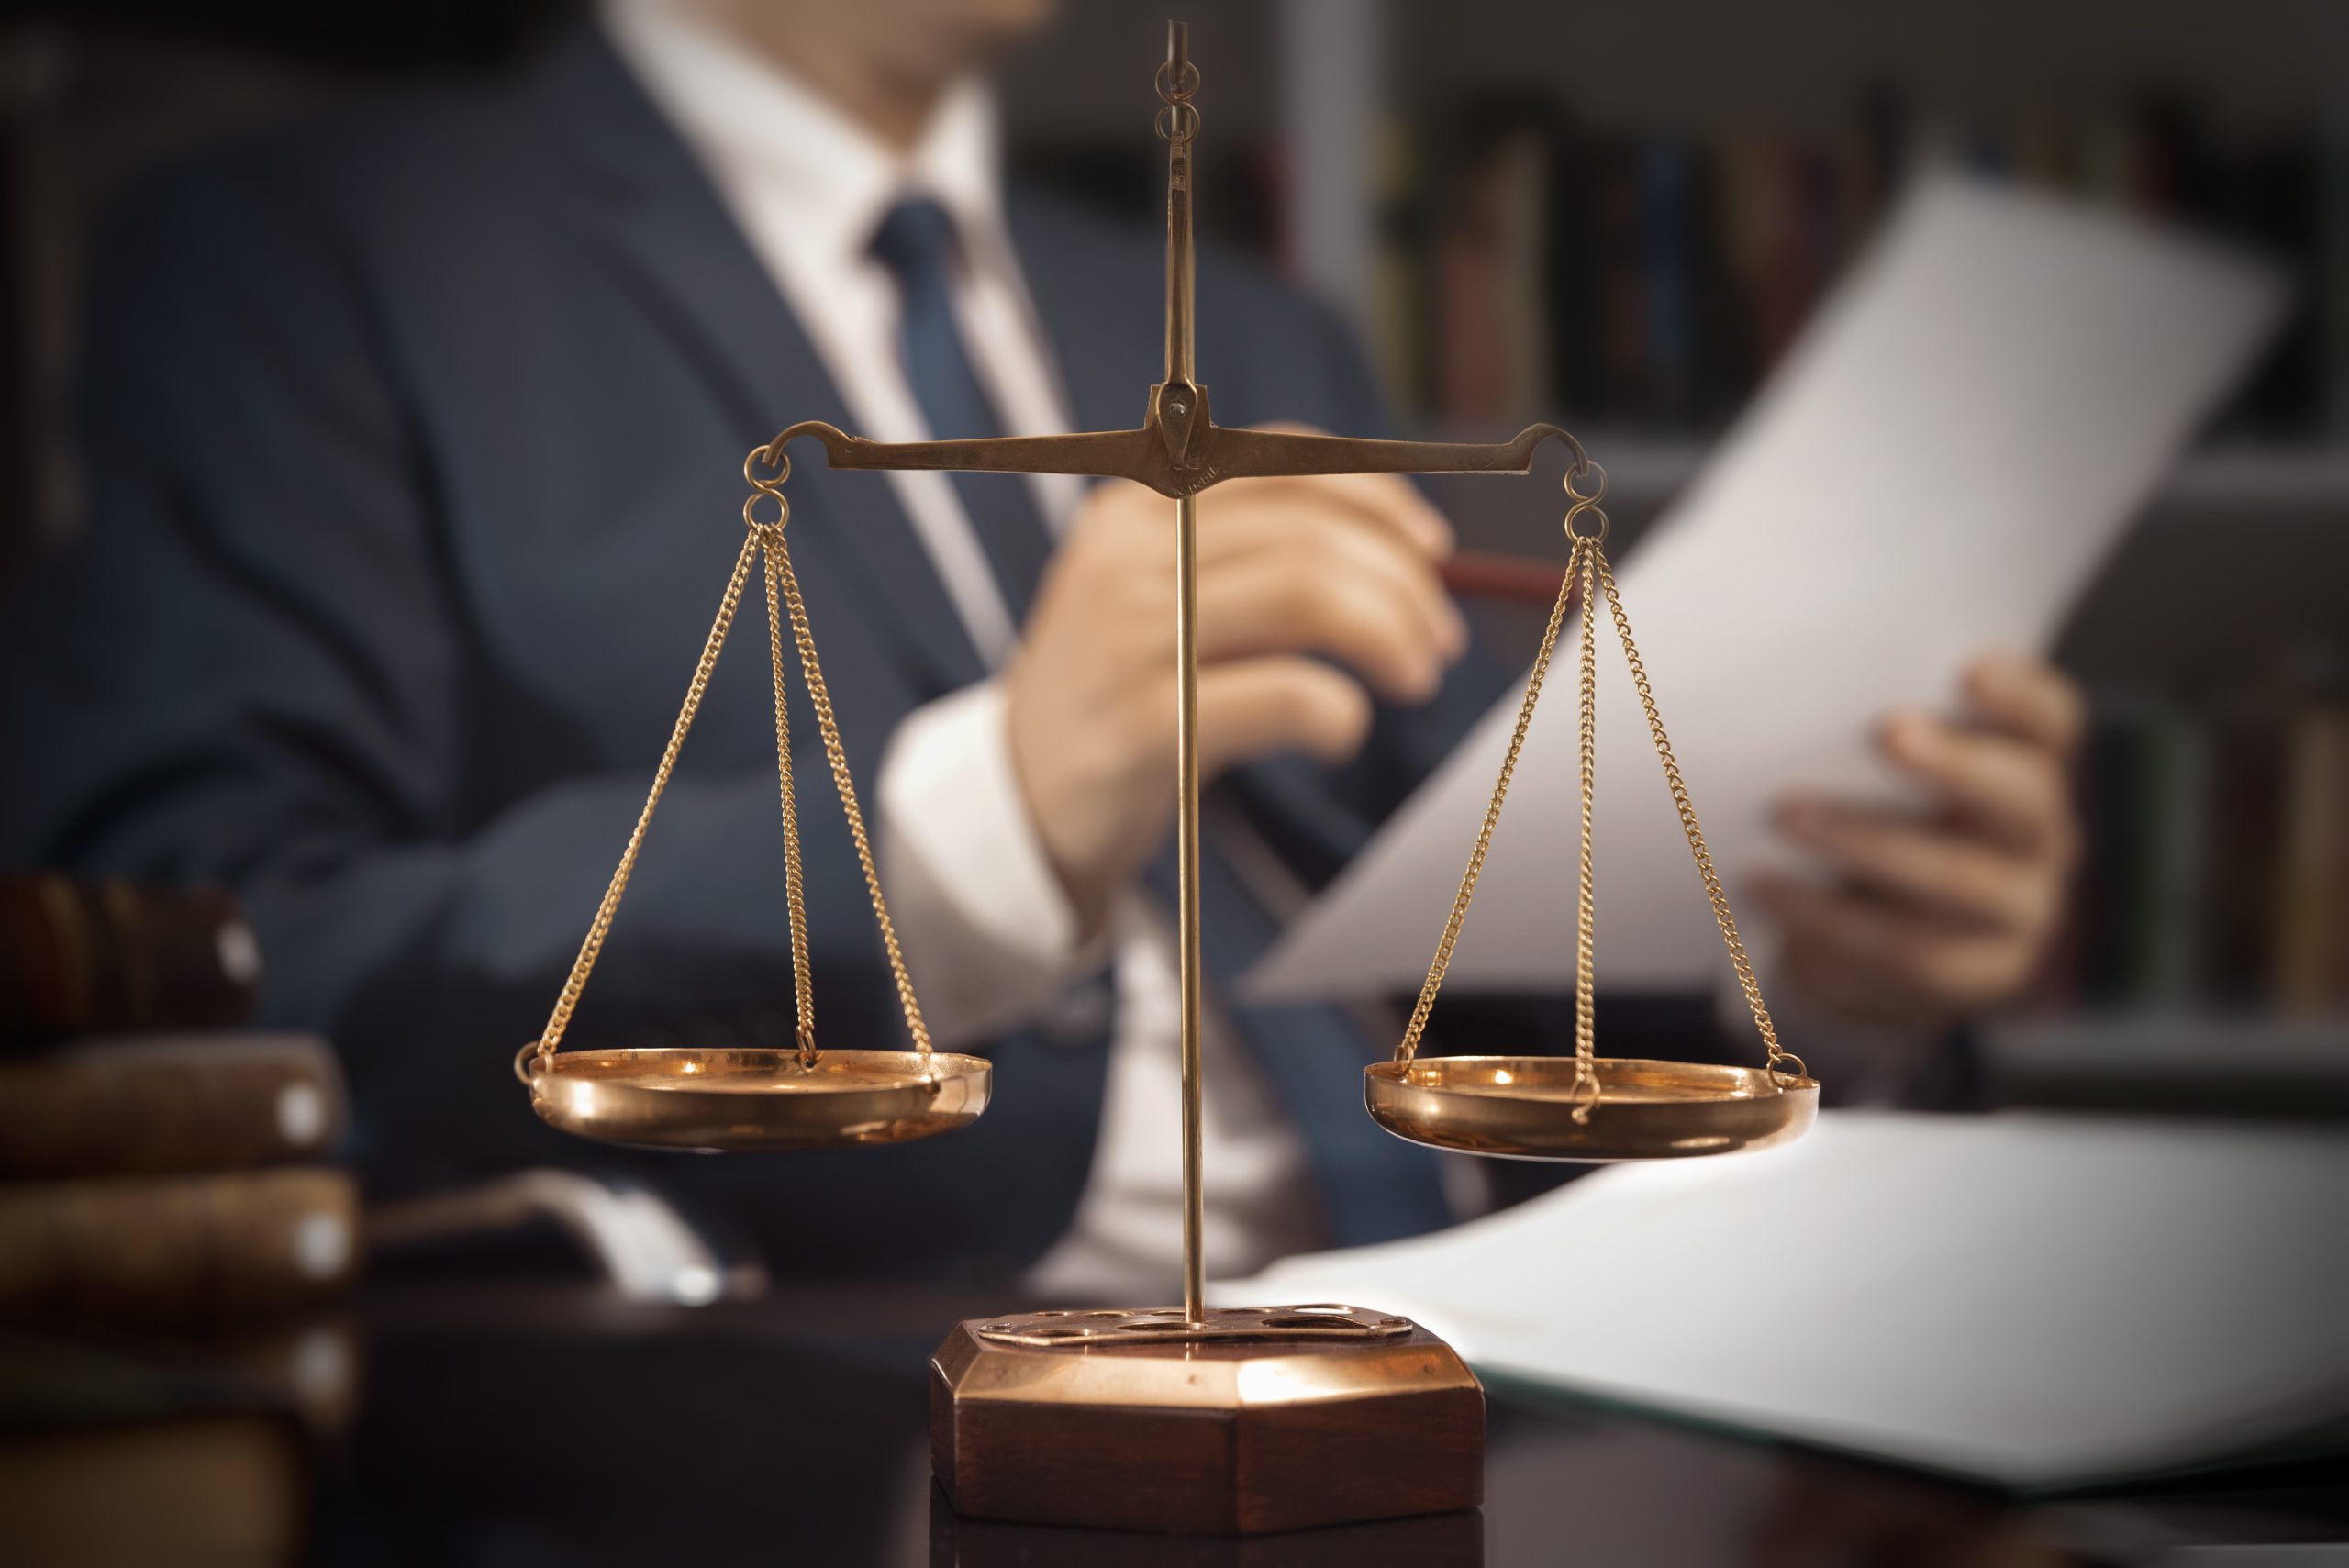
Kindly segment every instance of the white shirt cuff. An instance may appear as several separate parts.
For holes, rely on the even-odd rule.
[[[1032,1019],[1052,1006],[1066,984],[1101,962],[1100,943],[1079,944],[1080,923],[1052,867],[1017,783],[1008,736],[1006,700],[1000,683],[991,678],[918,708],[900,723],[884,756],[877,780],[881,858],[888,872],[891,909],[930,1029],[942,1040],[968,1042]]]

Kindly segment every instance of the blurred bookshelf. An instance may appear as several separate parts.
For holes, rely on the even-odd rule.
[[[1467,0],[1287,0],[1273,7],[1212,0],[1186,6],[1210,88],[1209,233],[1280,265],[1353,318],[1402,422],[1419,432],[1488,439],[1538,418],[1565,422],[1606,457],[1619,534],[1629,546],[1685,486],[1916,167],[1948,163],[2255,250],[2288,272],[2296,304],[2265,360],[2154,496],[2061,635],[2055,655],[2087,688],[2097,717],[2081,779],[2091,838],[2074,931],[2032,1016],[1998,1028],[2003,1092],[2070,1103],[2099,1062],[2172,1085],[2195,1079],[2184,1062],[2233,1063],[2253,1102],[2343,1115],[2339,1073],[2349,1066],[2349,8],[2310,0],[2232,5],[2087,0],[2060,8],[2005,0],[1885,7],[1854,0],[1677,0],[1633,8]],[[1154,150],[1132,147],[1123,83],[1152,47],[1148,6],[1085,6],[1011,69],[1006,125],[1026,169],[1147,223],[1155,219]],[[1470,548],[1563,558],[1550,486],[1437,485]],[[1531,647],[1540,611],[1483,606],[1479,617],[1503,647]]]
[[[2150,5],[2093,0],[2056,8],[1998,0],[1882,7],[1854,0],[1797,0],[1765,8],[1710,0],[1616,8],[1497,0],[1294,0],[1272,7],[1210,0],[1188,7],[1196,36],[1215,44],[1213,183],[1202,218],[1222,237],[1277,261],[1356,317],[1397,409],[1420,426],[1490,428],[1546,417],[1671,438],[1714,434],[1733,416],[1834,284],[1911,169],[1949,163],[2249,245],[2286,266],[2299,286],[2299,314],[2212,433],[2218,439],[2295,445],[2349,435],[2349,85],[2332,63],[2349,56],[2349,11],[2314,0]],[[1116,0],[1072,11],[1009,71],[1006,123],[1026,168],[1148,219],[1157,200],[1152,148],[1133,145],[1119,83],[1151,57],[1153,7]]]

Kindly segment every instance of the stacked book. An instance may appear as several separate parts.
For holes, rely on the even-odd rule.
[[[117,1036],[77,1041],[0,1064],[0,1316],[53,1320],[214,1321],[308,1309],[342,1293],[353,1275],[359,1243],[357,1192],[350,1175],[318,1163],[343,1120],[340,1082],[327,1047],[309,1037],[264,1034]]]
[[[303,1548],[317,1434],[340,1428],[351,1408],[357,1363],[351,1333],[332,1310],[355,1276],[361,1238],[356,1184],[325,1160],[347,1119],[343,1084],[331,1050],[319,1039],[245,1029],[259,967],[250,932],[220,895],[39,876],[0,879],[0,1511],[12,1561],[296,1561]]]
[[[257,967],[250,932],[220,895],[39,877],[0,883],[0,1317],[50,1319],[206,1320],[306,1309],[341,1292],[351,1280],[358,1255],[358,1198],[351,1177],[323,1163],[346,1116],[341,1079],[329,1047],[314,1038],[225,1028],[249,1010]]]

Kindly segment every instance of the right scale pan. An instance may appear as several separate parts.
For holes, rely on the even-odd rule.
[[[1377,1124],[1410,1142],[1482,1155],[1592,1162],[1684,1158],[1767,1148],[1799,1137],[1816,1119],[1820,1085],[1779,1040],[1701,829],[1604,552],[1604,472],[1585,457],[1567,473],[1569,562],[1527,684],[1503,762],[1429,971],[1394,1059],[1365,1068],[1365,1106]],[[1766,1056],[1758,1069],[1596,1055],[1593,822],[1596,628],[1602,606],[1615,626],[1687,845]],[[1573,1055],[1419,1055],[1420,1042],[1469,909],[1563,626],[1576,591],[1580,598],[1578,735],[1580,846],[1575,933],[1575,1050]]]
[[[1579,1120],[1575,1114],[1590,1092],[1577,1089],[1574,1057],[1432,1056],[1375,1063],[1365,1070],[1365,1103],[1371,1116],[1386,1129],[1413,1142],[1483,1155],[1593,1162],[1709,1155],[1769,1147],[1798,1137],[1816,1118],[1818,1083],[1762,1069],[1634,1059],[1595,1058],[1598,1100]]]

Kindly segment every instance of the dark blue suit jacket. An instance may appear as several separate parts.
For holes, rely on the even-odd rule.
[[[739,544],[742,452],[792,420],[851,421],[801,331],[686,150],[596,34],[578,31],[514,83],[396,102],[242,145],[152,182],[127,204],[100,250],[81,406],[92,523],[64,562],[27,595],[9,665],[11,760],[0,827],[8,859],[232,884],[262,938],[267,1020],[328,1031],[345,1053],[378,1186],[422,1186],[529,1162],[630,1168],[769,1220],[780,1268],[1005,1265],[1035,1255],[1065,1226],[1089,1164],[1107,1051],[1020,1037],[999,1042],[996,1103],[974,1129],[923,1145],[780,1161],[666,1162],[574,1142],[539,1126],[508,1072],[515,1049],[537,1034],[632,821]],[[573,1030],[573,1043],[786,1040],[789,989],[764,638],[752,612],[717,676]],[[856,775],[869,784],[886,738],[908,710],[977,676],[980,667],[885,480],[827,472],[811,449],[792,477],[793,546]],[[1009,222],[1082,428],[1131,428],[1161,368],[1162,243],[1020,195]],[[1225,424],[1286,418],[1364,433],[1383,423],[1370,374],[1331,316],[1237,261],[1210,252],[1200,261],[1198,365]],[[1385,712],[1366,754],[1341,773],[1276,762],[1227,786],[1308,882],[1324,881],[1493,695],[1486,668],[1416,713]],[[808,890],[822,1039],[835,1045],[903,1042],[863,886],[802,710]]]

